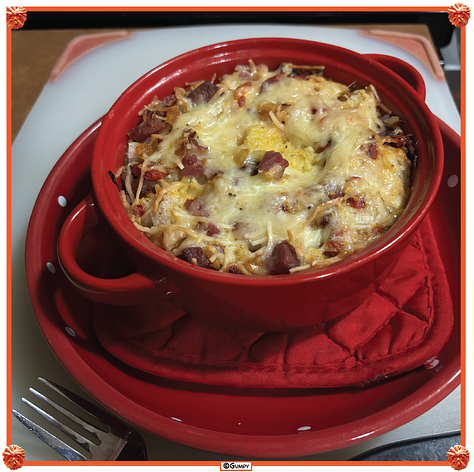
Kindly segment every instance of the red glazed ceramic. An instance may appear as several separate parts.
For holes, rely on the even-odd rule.
[[[189,52],[159,66],[142,77],[124,92],[105,117],[98,133],[92,160],[93,199],[84,200],[65,222],[59,241],[59,254],[62,266],[70,281],[86,296],[97,301],[121,305],[156,303],[165,296],[182,305],[185,310],[220,326],[261,331],[282,331],[315,324],[337,317],[358,305],[370,295],[387,275],[427,213],[436,195],[443,169],[443,145],[435,118],[424,103],[425,87],[419,73],[409,65],[395,58],[377,55],[362,55],[334,46],[309,41],[281,38],[260,38],[221,43]],[[109,176],[109,170],[114,174],[123,163],[127,140],[127,131],[138,124],[138,112],[156,96],[163,97],[171,93],[174,87],[193,81],[231,73],[236,65],[246,63],[250,57],[256,63],[264,63],[271,69],[286,61],[301,64],[324,64],[326,76],[340,82],[349,84],[356,81],[359,88],[373,83],[385,105],[405,120],[404,131],[413,134],[419,143],[417,167],[413,173],[411,198],[405,211],[396,223],[383,237],[355,255],[325,268],[288,275],[266,276],[244,276],[218,272],[191,265],[159,249],[134,227],[123,208],[116,186]],[[78,243],[94,221],[89,215],[98,208],[129,253],[137,268],[136,274],[110,280],[93,277],[81,269],[75,260]]]

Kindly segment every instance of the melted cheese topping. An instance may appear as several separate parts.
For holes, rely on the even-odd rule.
[[[251,61],[249,66],[239,66],[234,73],[220,79],[217,91],[207,103],[196,104],[187,97],[189,90],[176,89],[178,115],[173,114],[171,126],[158,136],[154,134],[142,144],[130,143],[127,160],[128,171],[125,187],[132,196],[124,203],[135,225],[155,244],[178,257],[187,248],[202,248],[214,270],[227,271],[232,267],[245,274],[268,274],[269,270],[265,263],[277,243],[287,240],[296,251],[298,262],[291,272],[335,262],[365,247],[385,232],[402,212],[409,196],[410,164],[405,149],[385,145],[382,137],[387,130],[379,113],[379,100],[371,88],[355,90],[325,78],[317,70],[309,75],[299,76],[296,67],[286,64],[271,72],[264,66],[255,67]],[[279,153],[288,165],[279,179],[264,171],[256,173],[258,164],[269,150]],[[160,169],[164,176],[143,196],[144,173],[150,169]],[[192,156],[204,170],[200,175],[181,175],[187,164],[184,156]],[[135,164],[142,170],[136,192],[130,189],[133,176],[130,171]],[[198,212],[188,207],[190,201],[199,202]]]

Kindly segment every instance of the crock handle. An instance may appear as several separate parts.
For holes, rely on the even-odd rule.
[[[364,57],[371,59],[386,67],[401,77],[414,89],[423,101],[425,101],[426,95],[426,89],[424,81],[420,73],[412,66],[404,61],[392,56],[377,54],[364,54]]]
[[[65,221],[59,234],[57,250],[59,262],[63,271],[72,284],[76,287],[83,296],[94,301],[111,305],[134,305],[163,300],[178,291],[174,285],[162,278],[154,279],[140,273],[134,273],[124,277],[113,279],[106,279],[90,275],[81,268],[77,261],[77,254],[81,241],[93,227],[99,224],[98,210],[92,194],[89,194],[72,212]]]

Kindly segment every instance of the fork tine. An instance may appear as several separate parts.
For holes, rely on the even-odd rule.
[[[25,398],[22,398],[22,401],[42,416],[61,431],[67,435],[88,451],[91,452],[91,448],[94,444],[88,439],[77,432],[65,424],[62,423],[45,411]]]
[[[95,418],[101,423],[108,427],[108,429],[103,431],[107,433],[110,429],[110,425],[105,423],[105,418],[107,418],[107,421],[114,421],[114,418],[103,410],[98,408],[94,405],[88,401],[69,390],[61,386],[42,377],[38,377],[39,380],[61,395],[68,400],[73,403],[87,413]]]
[[[16,410],[12,410],[12,412],[17,419],[34,434],[45,443],[54,450],[70,461],[87,461],[87,457],[77,451],[73,448],[59,439],[49,432],[33,422],[24,416]]]
[[[33,388],[29,388],[29,391],[67,417],[76,424],[82,427],[86,430],[93,435],[98,438],[99,429],[89,423],[76,415],[72,412],[63,407],[44,395]]]

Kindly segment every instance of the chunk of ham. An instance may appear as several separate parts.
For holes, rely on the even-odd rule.
[[[228,267],[228,272],[232,274],[235,274],[244,275],[242,271],[235,265],[232,265]]]
[[[193,90],[188,94],[188,98],[194,103],[192,104],[199,105],[204,104],[209,102],[212,97],[214,96],[218,89],[218,87],[211,82],[205,81],[200,85]]]
[[[267,79],[263,82],[261,86],[260,93],[264,93],[270,85],[277,83],[280,79],[280,78],[284,76],[284,74],[279,73]]]
[[[201,160],[198,159],[196,155],[187,155],[182,159],[183,169],[181,169],[181,174],[184,176],[198,177],[203,174],[205,170],[202,164]]]
[[[153,115],[148,119],[144,120],[135,128],[128,131],[128,137],[134,141],[142,143],[153,134],[158,134],[166,129],[169,125],[165,121]]]
[[[209,213],[205,207],[205,203],[203,199],[199,197],[194,198],[196,199],[188,199],[185,203],[184,205],[187,211],[194,216],[208,217]]]
[[[265,266],[269,275],[290,274],[290,269],[299,266],[300,264],[296,251],[292,245],[287,241],[282,241],[275,245],[271,253],[265,261]]]
[[[275,151],[267,151],[264,156],[263,160],[259,163],[258,168],[258,172],[264,176],[269,180],[277,180],[281,179],[283,175],[286,168],[288,167],[289,163],[286,159],[284,159],[280,153]]]
[[[210,222],[206,223],[200,221],[200,222],[197,223],[196,228],[198,231],[202,231],[206,233],[208,237],[209,236],[213,236],[217,235],[221,233],[220,229],[217,226]]]
[[[190,263],[197,266],[202,267],[209,269],[214,269],[212,264],[201,247],[189,247],[184,249],[183,250],[182,255],[185,260]]]

